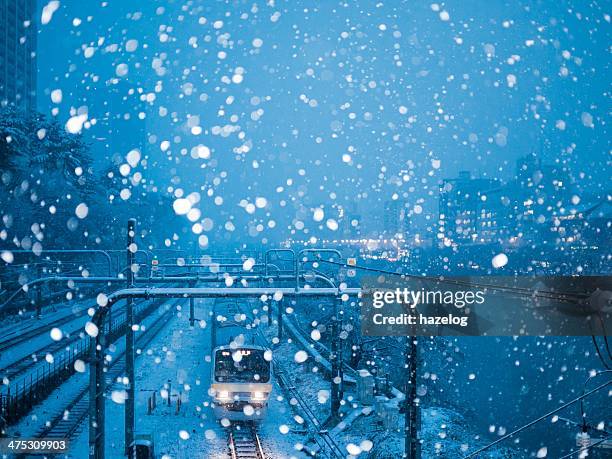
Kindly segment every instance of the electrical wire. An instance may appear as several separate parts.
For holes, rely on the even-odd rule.
[[[569,458],[575,454],[577,454],[581,452],[586,451],[596,446],[605,442],[609,439],[612,438],[612,436],[607,436],[593,443],[588,446],[585,446],[573,451],[568,454],[561,457],[558,459],[565,459]]]
[[[565,423],[573,426],[582,428],[583,427],[582,423],[579,423],[575,421],[564,417],[558,416],[558,420],[565,422]],[[598,433],[602,433],[606,435],[612,435],[612,433],[604,429],[597,428],[589,425],[587,425],[587,431],[590,430]]]
[[[603,337],[608,358],[612,361],[612,353],[610,349],[605,322],[602,316],[601,311],[597,311],[596,316],[599,320],[600,326],[601,324],[601,329],[602,333],[601,334]]]
[[[584,405],[583,401],[586,396],[594,392],[585,393],[587,383],[594,377],[604,373],[612,372],[612,370],[605,360],[602,354],[596,339],[594,335],[591,335],[597,354],[601,362],[606,369],[587,379],[583,393],[581,397],[559,408],[555,411],[535,420],[530,423],[499,439],[495,442],[469,455],[465,459],[473,457],[480,452],[485,450],[509,437],[510,437],[562,409],[566,406],[580,400],[583,430],[586,428],[586,422],[584,414]],[[406,278],[415,278],[421,280],[432,279],[429,277],[406,274],[380,269],[346,264],[318,258],[320,262],[332,264],[351,269],[358,269],[403,277]],[[610,350],[608,339],[606,335],[604,322],[599,313],[598,316],[604,328],[604,335],[605,347],[609,358],[612,359],[612,354]],[[521,292],[526,289],[517,289],[508,288],[508,289]],[[561,294],[561,298],[567,300],[567,294]],[[606,387],[611,381],[599,387]],[[551,292],[542,292],[545,293],[553,293]]]
[[[580,402],[581,420],[583,433],[588,430],[588,425],[586,421],[586,415],[584,409],[584,399],[581,399]],[[598,372],[586,379],[583,388],[583,396],[585,392],[588,384],[592,379],[593,379],[603,374],[612,373],[612,370],[606,370]]]
[[[533,420],[498,439],[471,453],[464,457],[464,459],[468,459],[472,458],[498,444],[512,437],[535,424],[544,420],[562,410],[598,391],[612,384],[611,380],[600,385],[588,392],[584,393],[580,396],[539,417]]]
[[[602,354],[596,339],[594,335],[591,335],[592,341],[596,350],[596,352],[602,364],[606,370],[610,370],[611,368],[610,367],[605,360]]]
[[[608,339],[607,335],[604,335],[604,339],[605,345],[607,352],[608,356],[612,361],[612,354],[610,350]]]
[[[493,290],[518,294],[532,298],[536,297],[550,299],[574,304],[582,301],[589,297],[585,294],[546,291],[542,290],[535,292],[531,289],[518,287],[510,287],[492,284],[474,283],[453,279],[401,273],[380,269],[342,263],[324,259],[319,257],[316,261],[342,267],[386,274],[408,278],[417,279],[421,281],[425,280],[429,280],[437,282],[443,282],[449,284],[483,288]]]
[[[367,271],[398,276],[406,278],[413,278],[421,280],[432,280],[439,281],[439,279],[428,276],[419,276],[411,274],[405,274],[387,270],[354,265],[348,265],[344,263],[336,262],[319,258],[319,262],[331,264],[351,269],[359,269]],[[608,357],[612,360],[612,353],[609,344],[604,322],[600,314],[597,314],[602,326],[603,332],[603,336]],[[594,335],[591,335],[597,354],[602,364],[607,370],[611,369],[610,367],[604,358]],[[495,288],[503,290],[507,290],[516,291],[521,293],[525,293],[527,289],[507,287],[484,285],[488,288]],[[561,295],[557,299],[566,301],[571,294],[547,292],[540,292],[543,293],[553,295]],[[445,279],[444,282],[452,282],[448,279]],[[479,286],[479,284],[471,284],[469,285]],[[543,295],[534,295],[538,297]],[[549,298],[545,294],[544,297]],[[534,296],[533,293],[529,296]]]
[[[598,311],[597,316],[601,324],[605,346],[608,356],[609,359],[612,360],[612,353],[609,346],[608,338],[604,320],[603,319],[600,312],[599,313]]]

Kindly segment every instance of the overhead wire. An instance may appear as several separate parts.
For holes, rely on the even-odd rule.
[[[592,341],[596,350],[597,356],[598,354],[599,359],[606,370],[610,370],[611,368],[610,367],[605,360],[604,356],[602,354],[596,339],[594,335],[591,335]]]
[[[594,344],[599,358],[606,369],[587,379],[582,395],[546,414],[529,422],[521,427],[472,453],[471,453],[463,459],[469,459],[494,446],[539,422],[575,403],[580,400],[583,426],[586,421],[584,413],[584,399],[591,394],[612,384],[611,380],[588,392],[585,392],[587,383],[593,378],[604,373],[612,372],[612,370],[605,360],[594,335],[591,335]],[[427,279],[431,277],[406,274],[376,268],[372,268],[336,262],[329,260],[325,260],[319,257],[318,261],[336,265],[351,269],[359,269],[367,271],[398,276],[406,278]],[[605,441],[611,437],[607,437],[589,446],[572,452],[560,459],[568,458],[575,454],[590,448]],[[612,360],[612,355],[604,327],[604,337],[605,345],[608,356]],[[559,299],[567,300],[570,295],[561,293],[551,292],[542,292],[554,295],[559,295]],[[522,293],[524,289],[515,289],[509,288],[509,290],[515,290]],[[598,317],[604,326],[601,316]],[[496,286],[487,286],[491,288]]]
[[[492,284],[474,283],[455,279],[432,277],[434,276],[421,276],[413,274],[400,273],[383,269],[354,265],[349,265],[345,263],[328,260],[318,257],[317,261],[351,269],[357,269],[408,278],[420,280],[428,280],[457,285],[477,287],[505,292],[510,292],[534,298],[534,297],[551,299],[579,304],[589,296],[582,294],[571,292],[558,292],[542,290],[535,291],[529,288],[513,287]]]
[[[607,436],[595,442],[594,442],[587,446],[584,446],[578,449],[571,451],[570,453],[563,456],[558,459],[566,459],[571,457],[576,454],[578,454],[584,451],[586,451],[596,446],[605,442],[609,439],[612,438],[612,436]]]
[[[570,401],[543,415],[533,420],[492,442],[465,456],[464,459],[468,459],[472,458],[498,444],[512,437],[526,429],[568,407],[594,393],[612,384],[612,380],[600,385],[588,392],[586,392]]]
[[[586,421],[586,415],[584,409],[584,399],[581,399],[580,401],[581,423],[583,432],[586,432],[588,429],[588,424]],[[582,393],[584,394],[587,388],[588,383],[593,379],[603,374],[612,373],[612,370],[604,370],[596,373],[587,378],[584,384]]]
[[[347,264],[319,258],[319,262],[331,264],[351,269],[359,269],[367,271],[398,276],[406,278],[413,278],[421,280],[431,280],[432,276],[419,276],[412,274],[407,274],[381,269]],[[612,354],[609,343],[603,320],[600,314],[597,315],[602,325],[603,333],[603,337],[605,344],[605,348],[609,358],[612,360]],[[610,365],[606,362],[604,357],[594,335],[591,335],[597,354],[602,364],[607,370],[611,369]],[[546,292],[542,291],[541,293],[549,294],[554,296],[559,295],[558,299],[567,301],[568,297],[575,294],[560,293],[554,292]],[[507,287],[503,287],[504,290],[514,290],[520,293],[526,293],[527,289]],[[493,286],[487,285],[486,288],[495,288],[500,286]],[[447,278],[444,282],[450,282]],[[476,286],[479,284],[471,284]],[[440,280],[438,279],[432,278],[435,280]]]

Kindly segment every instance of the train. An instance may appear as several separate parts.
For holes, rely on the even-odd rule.
[[[273,376],[271,352],[262,346],[252,345],[242,345],[238,346],[234,343],[233,345],[217,347],[213,350],[211,376],[211,392],[215,417],[232,421],[259,421],[265,418],[269,399],[272,391]]]

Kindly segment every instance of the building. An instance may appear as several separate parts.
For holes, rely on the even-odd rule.
[[[358,211],[357,206],[354,204],[343,210],[342,229],[342,234],[344,238],[349,239],[358,239],[361,235],[361,227],[362,219],[361,215]]]
[[[28,111],[36,110],[36,53],[37,31],[35,16],[36,16],[36,0],[0,0],[0,106],[12,105]]]
[[[508,223],[510,203],[500,182],[495,179],[472,178],[469,172],[463,170],[456,179],[444,179],[440,187],[439,204],[439,238],[447,245],[451,243],[489,243],[498,241],[504,233]]]
[[[527,244],[554,243],[574,240],[573,236],[565,236],[564,227],[559,223],[567,218],[567,213],[576,199],[574,195],[571,174],[561,165],[546,165],[532,153],[517,159],[515,178],[506,184],[494,179],[472,178],[467,171],[461,172],[457,178],[444,180],[440,188],[438,237],[446,245],[454,243],[474,243],[481,244],[496,243]]]
[[[397,200],[386,201],[384,204],[383,227],[384,233],[389,237],[394,237],[398,235],[404,235],[408,228],[408,215],[407,202],[399,199]]]
[[[554,242],[559,238],[558,217],[562,217],[567,209],[572,208],[573,190],[573,181],[567,169],[563,165],[545,164],[533,154],[529,154],[520,158],[517,162],[515,180],[508,183],[508,188],[512,190],[512,196],[514,212],[516,219],[515,226],[518,234],[525,240],[529,242]]]

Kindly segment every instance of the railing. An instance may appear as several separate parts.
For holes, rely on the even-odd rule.
[[[42,367],[42,372],[39,368],[35,374],[31,374],[29,380],[25,379],[14,386],[8,386],[7,393],[0,395],[0,410],[3,424],[8,425],[16,423],[36,405],[41,402],[62,383],[75,373],[75,363],[78,359],[86,361],[92,340],[89,338],[76,343],[67,354],[62,354],[52,363]]]

